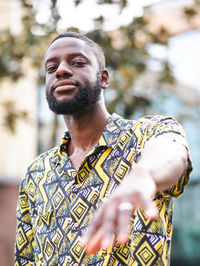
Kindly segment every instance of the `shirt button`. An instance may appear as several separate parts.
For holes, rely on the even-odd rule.
[[[74,263],[73,266],[79,266],[78,263]]]
[[[74,225],[76,229],[79,225],[79,224],[77,221]]]
[[[80,188],[80,184],[76,184],[75,187],[75,188],[79,189],[77,188]]]

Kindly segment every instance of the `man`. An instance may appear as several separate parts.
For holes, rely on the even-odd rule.
[[[105,68],[105,59],[101,48],[92,41],[81,35],[71,32],[57,36],[52,42],[45,55],[46,87],[46,95],[49,106],[52,111],[63,116],[68,130],[59,146],[39,156],[30,166],[25,177],[21,182],[17,213],[17,229],[15,265],[169,265],[170,249],[172,230],[172,218],[173,198],[181,195],[187,182],[191,166],[188,156],[187,146],[182,128],[176,121],[169,117],[159,116],[147,116],[136,121],[126,120],[115,114],[111,115],[107,112],[103,97],[103,90],[107,88],[109,79],[108,72]]]

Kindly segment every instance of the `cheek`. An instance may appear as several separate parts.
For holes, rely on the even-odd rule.
[[[50,78],[47,74],[45,80],[46,93],[48,90],[49,92],[52,85],[52,83],[51,76]]]
[[[89,71],[87,72],[86,72],[84,76],[81,76],[83,77],[79,79],[81,83],[81,81],[84,83],[88,82],[92,84],[96,82],[97,78],[97,73],[94,73],[94,71]]]

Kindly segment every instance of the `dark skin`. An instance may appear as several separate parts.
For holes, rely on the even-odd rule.
[[[88,46],[81,40],[73,38],[61,38],[51,45],[47,51],[45,59],[46,77],[46,90],[48,91],[52,85],[61,80],[68,80],[77,81],[83,85],[88,81],[93,85],[96,80],[97,73],[99,69],[95,55],[90,50]],[[68,154],[71,161],[76,170],[78,171],[80,165],[86,155],[93,146],[97,143],[106,124],[110,116],[105,107],[103,96],[103,94],[101,94],[100,98],[89,111],[81,111],[75,114],[64,115],[64,119],[71,136],[71,140],[68,147]],[[72,97],[77,93],[77,87],[71,84],[62,84],[62,86],[58,86],[54,93],[55,96],[58,100],[63,101]],[[101,73],[101,84],[103,90],[108,86],[108,81],[109,79],[107,70],[103,70]]]
[[[175,184],[178,179],[187,167],[187,151],[183,145],[173,141],[168,137],[161,136],[149,142],[148,146],[143,153],[141,158],[137,165],[131,170],[123,182],[100,208],[95,215],[93,223],[89,226],[88,231],[82,242],[87,248],[86,252],[89,254],[94,254],[102,248],[107,249],[113,244],[113,234],[117,232],[117,237],[118,241],[124,244],[129,240],[128,227],[132,213],[138,208],[144,209],[147,218],[154,219],[158,212],[152,199],[158,191],[164,190]],[[65,38],[67,37],[56,40],[47,51],[45,58],[46,80],[46,92],[50,90],[51,86],[55,86],[54,95],[58,101],[64,101],[75,96],[78,90],[76,85],[76,81],[83,85],[89,82],[92,86],[95,82],[99,68],[95,55],[85,42],[76,38]],[[64,119],[71,136],[71,140],[68,147],[68,155],[77,172],[81,163],[91,148],[98,142],[104,128],[110,116],[106,109],[103,97],[103,93],[101,93],[100,99],[87,111],[80,110],[80,112],[73,114],[64,115]],[[100,73],[102,90],[107,88],[109,79],[107,70],[103,69]],[[120,203],[128,201],[132,204],[132,210],[119,211],[119,207]]]

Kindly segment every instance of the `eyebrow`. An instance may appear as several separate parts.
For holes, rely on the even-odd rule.
[[[84,55],[85,54],[79,53],[71,53],[73,54],[69,54],[67,57],[70,59],[72,59],[79,56],[83,57],[83,58],[89,62],[90,62],[89,58]],[[58,61],[58,57],[56,56],[55,56],[48,58],[45,62],[45,68],[46,66],[49,62],[53,62]]]
[[[49,59],[45,60],[45,68],[46,66],[49,62],[56,61],[59,59],[56,57],[50,57],[52,58],[47,58]]]

